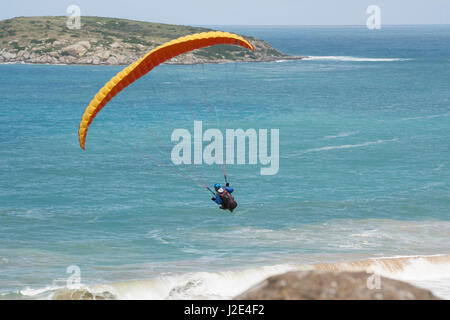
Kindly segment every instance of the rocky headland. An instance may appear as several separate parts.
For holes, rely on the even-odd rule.
[[[144,22],[112,18],[90,17],[81,17],[81,25],[79,29],[72,29],[67,26],[67,17],[19,17],[0,21],[0,63],[62,64],[99,65],[127,65],[135,61],[149,51],[166,42],[185,35],[201,32],[211,31],[211,29],[196,27]],[[193,51],[171,59],[166,63],[177,64],[190,64],[236,62],[256,62],[295,59],[301,59],[302,57],[286,55],[275,49],[265,41],[243,35],[255,46],[255,51],[251,52],[243,48],[230,45],[220,45]]]

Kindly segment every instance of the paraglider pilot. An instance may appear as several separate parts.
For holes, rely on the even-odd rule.
[[[237,203],[231,194],[234,190],[232,187],[230,187],[229,183],[226,183],[226,187],[224,189],[221,185],[217,183],[213,186],[216,192],[215,196],[214,196],[210,199],[216,203],[221,206],[218,208],[225,210],[230,210],[230,212],[234,212],[232,211],[237,207]]]

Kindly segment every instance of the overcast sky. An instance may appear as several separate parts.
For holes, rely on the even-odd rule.
[[[11,1],[1,0],[0,7],[0,19],[5,19],[20,16],[67,15],[66,10],[69,5],[78,5],[81,10],[81,15],[111,17],[176,24],[201,25],[365,25],[367,18],[366,10],[369,5],[378,5],[381,10],[381,23],[386,25],[393,24],[450,24],[450,0],[302,0],[169,0],[119,0],[15,0]]]

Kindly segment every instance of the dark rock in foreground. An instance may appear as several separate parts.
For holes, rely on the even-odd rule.
[[[63,289],[57,292],[56,292],[52,299],[57,300],[111,300],[115,299],[114,295],[107,291],[102,292],[98,293],[93,293],[86,289],[77,289],[79,290],[74,289],[68,290],[70,289]]]
[[[404,282],[391,279],[363,272],[337,272],[315,271],[301,271],[297,272],[290,272],[280,275],[270,277],[235,298],[237,300],[435,300],[439,299],[429,291]]]

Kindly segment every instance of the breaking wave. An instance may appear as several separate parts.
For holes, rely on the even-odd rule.
[[[387,277],[408,282],[431,290],[438,296],[445,299],[450,299],[450,254],[443,255],[421,256],[405,256],[378,258],[371,258],[357,261],[300,265],[288,264],[218,272],[199,272],[176,275],[162,276],[154,279],[115,283],[106,285],[98,285],[88,286],[75,290],[61,289],[52,292],[45,298],[58,299],[231,299],[268,277],[290,271],[311,270],[318,270],[335,272],[344,271],[356,272],[360,271],[378,274]]]
[[[133,299],[152,299],[156,300],[169,299],[230,299],[254,285],[273,275],[280,274],[297,269],[295,266],[287,265],[277,265],[271,266],[239,270],[216,272],[199,272],[176,275],[172,275],[162,276],[154,279],[115,283],[108,285],[99,285],[82,288],[75,290],[60,290],[51,295],[51,299],[93,299],[106,299],[110,298],[124,300]]]

